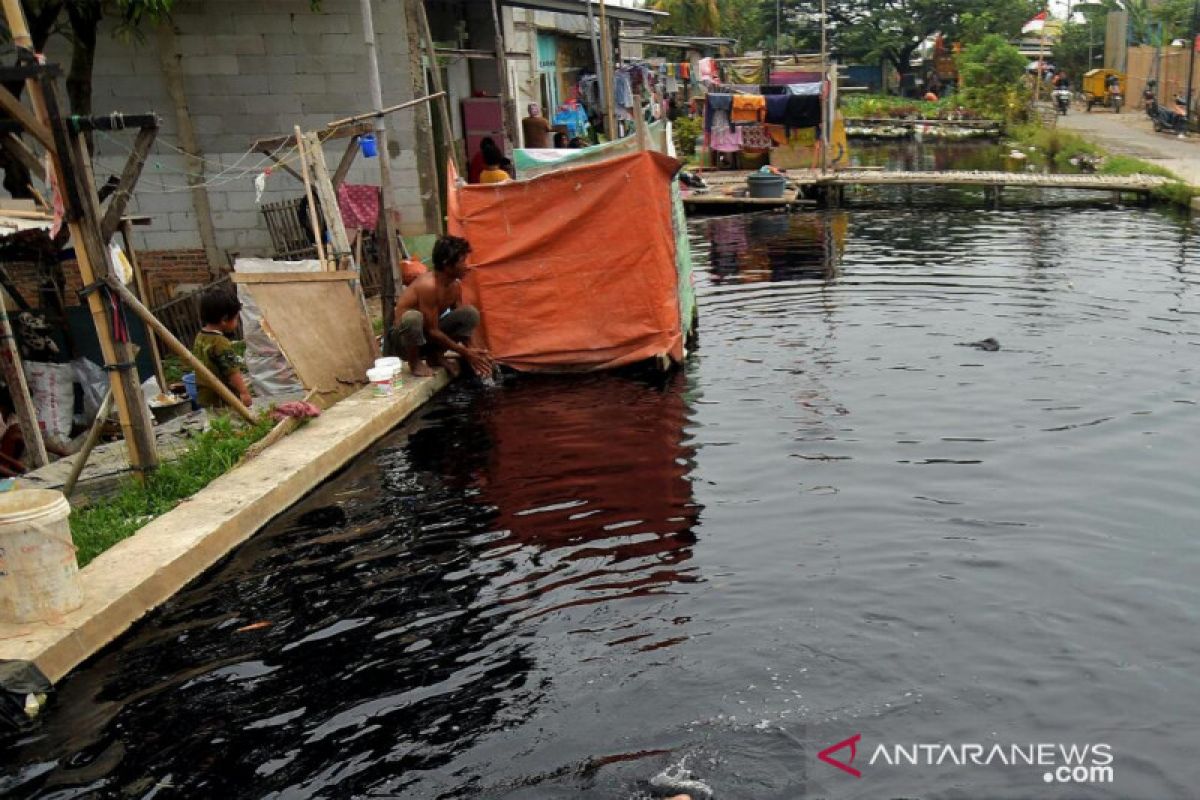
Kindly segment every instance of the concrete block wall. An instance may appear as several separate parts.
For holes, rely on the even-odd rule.
[[[323,129],[328,121],[368,110],[370,103],[358,0],[323,0],[320,13],[311,11],[309,0],[182,0],[176,4],[173,19],[188,105],[205,162],[204,170],[219,249],[249,255],[267,254],[270,241],[255,200],[254,177],[271,162],[263,155],[247,153],[255,139],[290,134],[297,123],[305,130]],[[130,210],[154,217],[154,225],[137,229],[137,247],[148,250],[193,249],[202,247],[179,145],[177,118],[163,74],[155,30],[147,30],[143,39],[124,42],[103,29],[99,36],[94,85],[93,111],[158,112],[163,124]],[[412,99],[403,4],[398,0],[374,2],[374,17],[385,106]],[[425,231],[414,150],[413,111],[389,115],[393,179],[406,233]],[[114,133],[96,137],[97,184],[121,170],[133,133]],[[278,168],[269,176],[262,203],[302,195],[302,184]],[[378,185],[378,162],[359,157],[347,181]],[[347,140],[335,140],[324,147],[329,168],[336,169]],[[61,42],[50,44],[47,53],[65,64],[70,52]]]

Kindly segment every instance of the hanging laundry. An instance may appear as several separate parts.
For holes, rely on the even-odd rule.
[[[380,191],[379,186],[350,184],[343,183],[338,188],[337,192],[339,208],[345,228],[370,230],[375,228],[380,212]]]
[[[618,71],[614,77],[613,86],[614,101],[618,108],[630,108],[633,104],[633,92],[628,74],[623,71]]]
[[[781,125],[785,124],[786,114],[790,96],[786,94],[780,95],[765,95],[766,107],[765,121],[769,123]]]
[[[727,79],[730,83],[758,84],[763,83],[763,73],[762,62],[755,60],[745,60],[724,65]]]
[[[732,123],[760,122],[764,121],[766,110],[766,101],[762,95],[733,95],[733,107],[730,118]]]
[[[684,80],[691,80],[691,65],[687,62],[683,62],[679,64],[679,77]]]
[[[700,81],[707,82],[715,83],[719,82],[718,64],[714,58],[708,57],[699,60],[699,65]]]
[[[820,123],[821,117],[821,97],[817,95],[789,95],[787,106],[782,122],[789,130],[814,127]]]
[[[569,101],[563,104],[555,114],[552,121],[555,126],[564,125],[568,128],[568,137],[581,137],[586,136],[589,122],[587,113],[577,101]]]
[[[705,131],[727,130],[730,126],[730,115],[732,110],[733,96],[725,94],[710,94],[706,96],[705,113]]]
[[[752,124],[741,127],[742,145],[743,149],[750,150],[766,150],[771,148],[774,144],[765,127],[761,124]]]
[[[736,152],[742,150],[742,132],[740,128],[734,127],[729,127],[722,130],[714,129],[711,138],[710,147],[713,151],[722,152]]]

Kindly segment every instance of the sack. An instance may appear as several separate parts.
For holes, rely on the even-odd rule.
[[[24,366],[29,390],[44,438],[60,445],[65,445],[69,439],[73,420],[74,394],[74,371],[71,364],[59,364],[25,361]]]

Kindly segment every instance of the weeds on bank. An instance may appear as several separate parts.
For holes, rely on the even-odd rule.
[[[240,425],[227,418],[213,418],[209,429],[195,437],[184,449],[177,460],[164,463],[148,477],[144,484],[129,478],[113,496],[70,513],[70,526],[80,567],[155,518],[169,511],[233,467],[249,447],[268,433],[274,423],[265,415],[253,426]]]

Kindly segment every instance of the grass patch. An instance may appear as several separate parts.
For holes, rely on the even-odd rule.
[[[1166,177],[1177,181],[1181,180],[1173,173],[1164,167],[1133,157],[1121,155],[1111,155],[1106,157],[1099,171],[1100,174],[1115,176],[1148,175]]]
[[[1197,189],[1183,182],[1171,182],[1155,188],[1151,191],[1152,196],[1159,200],[1190,208],[1191,201],[1198,195]]]
[[[81,567],[107,549],[130,535],[153,519],[169,511],[233,467],[251,444],[262,438],[273,426],[273,421],[265,415],[253,426],[240,425],[227,418],[213,417],[210,427],[190,442],[177,460],[164,463],[142,484],[131,478],[124,482],[116,494],[90,506],[71,511],[70,526]]]
[[[1104,155],[1103,150],[1077,134],[1055,128],[1046,128],[1033,123],[1010,126],[1008,135],[1019,144],[1025,147],[1036,148],[1043,160],[1051,162],[1060,167],[1069,167],[1071,159],[1081,156],[1096,158]]]

